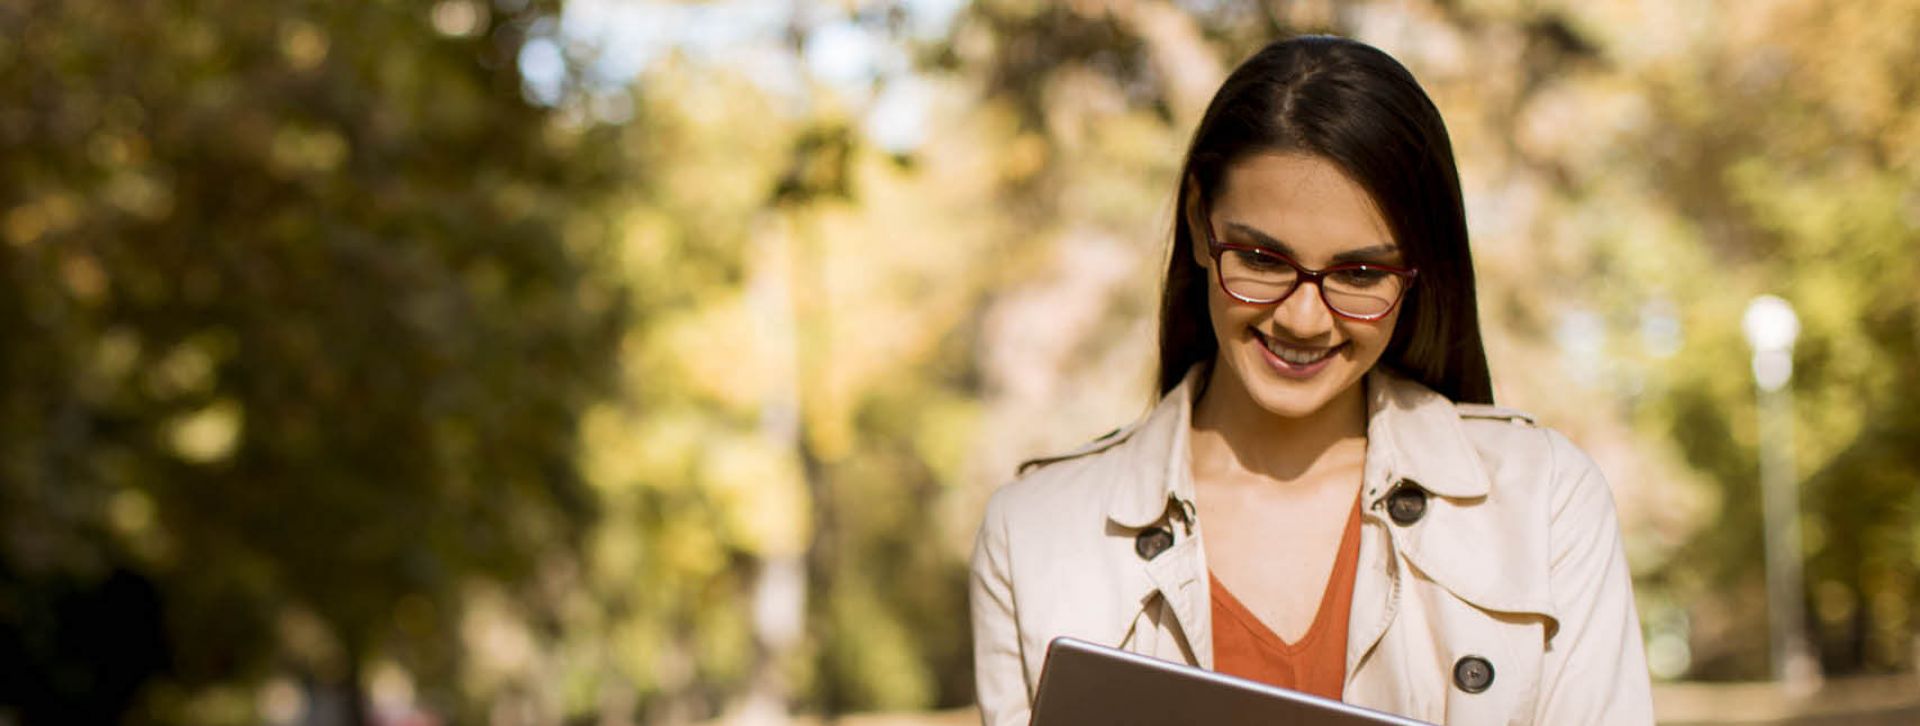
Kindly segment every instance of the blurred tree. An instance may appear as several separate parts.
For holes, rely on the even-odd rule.
[[[1920,82],[1910,70],[1919,63],[1920,3],[1899,0],[1859,3],[1810,0],[1752,13],[1734,3],[1714,5],[1704,18],[1729,21],[1731,33],[1699,41],[1685,61],[1641,69],[1653,115],[1641,141],[1648,152],[1636,177],[1688,224],[1685,240],[1703,251],[1697,279],[1725,280],[1748,295],[1771,291],[1792,301],[1804,322],[1793,373],[1807,541],[1809,618],[1829,673],[1911,669],[1920,616],[1910,607],[1920,596],[1920,411],[1920,295],[1920,106]],[[1687,302],[1685,314],[1712,347],[1690,345],[1681,365],[1664,372],[1652,412],[1686,451],[1689,460],[1720,483],[1724,508],[1720,525],[1705,529],[1669,574],[1689,599],[1699,597],[1705,618],[1725,620],[1730,631],[1760,632],[1765,614],[1739,602],[1757,602],[1760,542],[1752,387],[1744,345],[1736,342],[1737,316],[1746,298],[1719,287],[1682,284],[1674,287]],[[1702,643],[1698,673],[1707,676],[1752,676],[1764,662],[1764,640],[1748,638]]]
[[[603,700],[636,703],[644,721],[676,723],[724,714],[762,717],[792,707],[827,712],[961,705],[970,698],[963,569],[936,505],[961,482],[969,431],[966,340],[954,338],[985,282],[973,269],[993,226],[960,222],[979,210],[982,178],[965,147],[924,151],[906,160],[859,135],[830,88],[810,87],[784,98],[728,64],[674,56],[638,79],[645,92],[631,142],[641,165],[661,172],[635,190],[620,272],[634,291],[635,312],[622,358],[628,399],[594,409],[587,419],[589,480],[604,494],[605,510],[589,583],[618,636],[608,644],[581,643],[607,664],[593,679]]]
[[[291,673],[356,723],[366,721],[363,666],[382,658],[404,663],[436,710],[477,719],[459,686],[462,598],[473,581],[495,581],[521,593],[544,562],[567,559],[595,507],[574,466],[576,414],[605,391],[624,314],[621,286],[589,271],[606,251],[605,197],[625,175],[618,159],[594,151],[610,133],[527,102],[516,60],[532,29],[556,11],[555,3],[461,0],[421,3],[31,0],[0,5],[0,332],[0,663],[0,708],[36,724],[129,710],[146,680],[140,721],[257,722],[251,686],[271,673]],[[133,655],[96,645],[102,634],[126,632]]]

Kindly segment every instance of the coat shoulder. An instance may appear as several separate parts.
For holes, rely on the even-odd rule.
[[[1022,477],[1031,472],[1057,463],[1070,461],[1087,457],[1103,452],[1125,441],[1132,434],[1133,426],[1114,429],[1086,443],[1062,453],[1026,460],[1017,467],[1016,474]]]
[[[1533,414],[1517,409],[1487,404],[1461,403],[1455,405],[1455,409],[1463,421],[1493,421],[1525,426],[1538,426],[1538,420]]]
[[[1029,460],[1020,465],[1014,478],[997,489],[992,496],[989,507],[1007,512],[1058,512],[1064,509],[1105,501],[1104,485],[1111,477],[1102,475],[1102,468],[1108,465],[1114,448],[1126,441],[1132,433],[1132,427],[1122,427],[1062,453]]]
[[[1522,474],[1522,479],[1538,479],[1552,468],[1555,432],[1529,413],[1518,409],[1482,404],[1455,404],[1462,432],[1497,485],[1513,479],[1513,474]]]
[[[1492,478],[1495,486],[1520,484],[1562,494],[1568,489],[1592,479],[1604,480],[1594,459],[1562,432],[1543,423],[1533,414],[1517,409],[1477,404],[1458,404],[1463,429]]]

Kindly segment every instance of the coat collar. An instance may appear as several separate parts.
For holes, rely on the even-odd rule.
[[[1462,429],[1458,413],[1450,400],[1421,384],[1377,368],[1367,375],[1369,413],[1365,503],[1369,508],[1401,480],[1411,480],[1428,491],[1446,497],[1467,499],[1485,496],[1491,489],[1489,476]],[[1204,383],[1206,364],[1191,367],[1181,382],[1142,419],[1122,435],[1112,453],[1122,459],[1109,493],[1108,516],[1115,524],[1136,529],[1153,525],[1167,514],[1170,499],[1190,503],[1194,497],[1190,471],[1189,438],[1193,397]]]
[[[1367,482],[1369,502],[1387,494],[1387,488],[1402,480],[1410,480],[1433,494],[1460,500],[1487,496],[1492,486],[1487,472],[1463,430],[1458,411],[1450,400],[1420,383],[1377,368],[1367,376],[1369,405]]]
[[[1149,526],[1161,520],[1167,513],[1170,500],[1191,502],[1194,495],[1190,472],[1189,441],[1192,397],[1204,382],[1206,364],[1193,366],[1178,385],[1129,431],[1123,433],[1113,453],[1122,459],[1109,494],[1108,509],[1109,520],[1124,527],[1136,529]]]

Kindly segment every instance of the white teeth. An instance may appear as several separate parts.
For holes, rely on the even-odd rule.
[[[1284,346],[1269,338],[1265,341],[1269,350],[1284,361],[1294,365],[1309,365],[1317,362],[1327,357],[1333,352],[1334,348],[1301,349]]]

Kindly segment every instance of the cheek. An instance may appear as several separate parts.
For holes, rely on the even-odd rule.
[[[1383,354],[1392,339],[1398,323],[1399,311],[1395,310],[1393,314],[1383,320],[1368,324],[1361,324],[1351,329],[1351,333],[1357,345],[1362,348],[1362,354],[1373,360]]]
[[[1219,342],[1226,345],[1236,345],[1241,344],[1254,345],[1250,330],[1261,326],[1262,322],[1271,314],[1271,308],[1246,304],[1231,297],[1216,289],[1209,297],[1211,323]]]
[[[1241,304],[1224,293],[1209,270],[1207,299],[1210,322],[1218,337],[1231,338],[1237,335],[1233,330],[1247,324],[1251,316],[1249,306]]]

